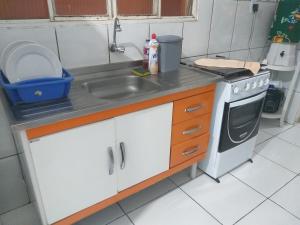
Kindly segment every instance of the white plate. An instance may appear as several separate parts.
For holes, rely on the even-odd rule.
[[[4,67],[4,66],[6,62],[8,56],[12,50],[21,45],[26,44],[33,43],[35,43],[31,41],[27,41],[23,40],[25,41],[17,41],[9,43],[3,50],[0,57],[0,68],[5,74]]]
[[[16,47],[9,55],[4,66],[4,70],[6,74],[7,79],[12,83],[13,83],[30,79],[52,77],[62,77],[62,66],[57,56],[49,49],[38,44],[27,44]]]

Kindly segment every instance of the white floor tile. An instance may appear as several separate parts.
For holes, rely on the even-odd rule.
[[[296,126],[292,128],[279,135],[279,138],[281,138],[287,141],[300,147],[300,126]]]
[[[124,216],[116,220],[111,223],[107,224],[110,225],[133,225],[130,220],[129,220],[127,216]]]
[[[261,144],[256,147],[255,151],[259,154],[267,158],[296,173],[300,173],[300,148],[287,142],[276,137],[272,139]]]
[[[136,210],[129,214],[129,216],[135,225],[197,225],[201,224],[206,225],[219,225],[219,223],[204,210],[196,203],[184,193],[179,189],[175,189],[167,194],[144,206]]]
[[[279,125],[279,120],[263,119],[261,121],[260,130],[270,134],[272,135],[276,135],[283,132],[292,127],[292,125],[285,123],[281,128]]]
[[[78,225],[105,225],[110,222],[124,215],[124,214],[120,207],[116,204],[113,205],[89,217],[75,224]]]
[[[298,176],[272,197],[271,199],[284,208],[299,218],[300,218],[300,177]]]
[[[260,130],[258,133],[256,144],[256,145],[260,144],[273,137],[274,136],[270,134]]]
[[[296,174],[291,172],[288,170],[256,154],[253,158],[254,163],[247,163],[243,165],[237,169],[231,172],[234,176],[246,183],[253,188],[264,195],[269,197],[283,186],[293,178],[294,178]]]
[[[157,198],[158,197],[163,195],[172,190],[176,188],[176,185],[172,182],[170,180],[166,179],[146,189],[141,191],[134,195],[129,197],[126,199],[120,202],[120,204],[123,209],[126,213],[130,212],[147,203]]]
[[[14,177],[9,178],[5,179],[1,177],[0,178],[0,214],[2,214],[19,207],[21,207],[29,203],[29,199],[25,182],[22,178]]]
[[[267,201],[263,203],[252,212],[236,224],[239,225],[298,225],[300,224],[300,220],[299,220],[274,203],[268,200]]]
[[[177,173],[170,177],[170,178],[175,184],[179,186],[184,184],[192,180],[192,178],[190,176],[190,168],[189,168],[187,169],[186,169],[178,173]],[[197,177],[203,174],[203,171],[202,171],[198,169],[197,170]]]
[[[41,223],[38,214],[34,205],[33,204],[29,204],[27,205],[22,207],[15,210],[9,212],[5,214],[1,215],[1,218],[3,225],[41,225]]]
[[[194,180],[182,186],[182,189],[213,215],[223,224],[230,225],[234,223],[261,203],[265,198],[252,189],[235,178],[229,174],[221,178],[221,182],[220,185],[206,175],[202,175]]]

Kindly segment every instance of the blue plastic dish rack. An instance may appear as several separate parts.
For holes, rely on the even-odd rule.
[[[18,82],[11,85],[8,80],[1,70],[0,83],[4,89],[9,99],[13,105],[29,103],[33,103],[52,100],[67,97],[70,90],[71,84],[73,77],[65,70],[63,70],[62,78],[44,78],[34,79]]]

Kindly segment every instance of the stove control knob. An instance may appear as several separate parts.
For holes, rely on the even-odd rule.
[[[246,83],[245,86],[245,90],[248,91],[249,90],[251,86],[250,83]]]
[[[265,87],[266,86],[269,85],[270,81],[268,77],[264,82]]]
[[[257,82],[255,82],[257,81],[253,82],[252,87],[252,89],[255,89],[257,86]]]
[[[264,81],[262,80],[260,80],[258,86],[261,87],[264,85]]]
[[[238,94],[240,90],[239,87],[235,87],[233,90],[234,95],[235,94]]]

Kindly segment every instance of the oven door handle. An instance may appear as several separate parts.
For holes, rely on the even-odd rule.
[[[255,102],[262,99],[266,96],[266,92],[264,92],[260,94],[253,97],[248,98],[240,101],[235,101],[237,102],[230,103],[230,108],[236,107],[238,106],[245,105],[250,103]]]

